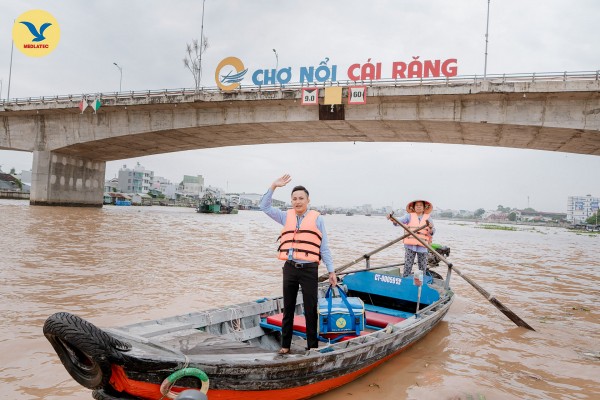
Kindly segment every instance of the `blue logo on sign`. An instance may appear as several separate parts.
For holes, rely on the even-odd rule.
[[[238,73],[232,74],[232,70],[226,75],[221,75],[221,83],[227,84],[234,83],[238,83],[242,81],[244,77],[248,70],[249,69],[244,69],[244,70]]]
[[[20,21],[20,23],[24,24],[29,30],[34,37],[33,42],[40,42],[46,39],[43,35],[45,30],[50,26],[53,24],[47,22],[41,25],[40,28],[39,32],[33,23],[25,21]]]

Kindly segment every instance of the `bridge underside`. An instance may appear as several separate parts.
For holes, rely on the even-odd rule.
[[[31,200],[35,204],[101,205],[106,161],[187,150],[246,145],[303,142],[412,142],[473,145],[542,150],[595,155],[600,155],[600,80],[586,81],[556,81],[537,83],[491,83],[405,87],[369,87],[368,105],[304,106],[299,104],[300,91],[283,89],[271,92],[256,91],[227,93],[174,94],[170,96],[131,98],[103,98],[102,108],[96,113],[80,113],[76,102],[48,105],[46,109],[25,105],[4,110],[0,116],[0,148],[35,152]]]
[[[350,141],[373,142],[416,142],[477,145],[554,151],[585,154],[600,155],[600,134],[596,131],[589,131],[581,129],[559,128],[501,124],[429,121],[314,121],[304,122],[250,123],[174,129],[119,136],[69,146],[54,150],[62,154],[103,161],[110,161],[149,155],[190,150],[231,146],[264,144],[304,142],[345,142]]]

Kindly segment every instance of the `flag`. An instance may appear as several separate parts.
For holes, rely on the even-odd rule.
[[[88,103],[86,99],[82,95],[82,97],[81,101],[80,101],[78,106],[81,111],[82,115],[84,111],[88,106]]]
[[[100,100],[100,99],[97,98],[92,101],[91,105],[92,109],[93,107],[94,113],[100,108],[102,104]]]

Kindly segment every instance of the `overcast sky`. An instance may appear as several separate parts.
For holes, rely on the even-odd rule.
[[[178,183],[184,175],[204,175],[206,183],[234,191],[263,192],[273,179],[288,171],[295,183],[309,187],[313,204],[348,206],[365,204],[401,206],[415,198],[427,198],[438,208],[495,209],[497,205],[565,212],[568,195],[599,195],[600,157],[553,152],[459,145],[356,142],[244,146],[158,155],[107,163],[106,178],[113,178],[124,163],[130,167],[139,162],[159,175]],[[458,75],[483,74],[487,0],[340,1],[206,0],[204,30],[210,46],[203,58],[203,85],[213,87],[215,66],[225,57],[236,56],[251,70],[275,67],[277,49],[279,67],[317,66],[326,56],[339,67],[338,79],[352,63],[410,61],[414,55],[424,59],[458,58]],[[0,6],[0,60],[1,98],[7,97],[13,19],[30,9],[43,9],[54,15],[61,27],[61,39],[57,49],[45,58],[30,58],[14,50],[10,98],[47,95],[107,92],[118,90],[120,74],[113,61],[123,68],[122,90],[139,90],[194,87],[193,78],[183,65],[186,43],[201,36],[202,1],[110,0],[91,2],[65,0],[2,2]],[[554,1],[491,0],[487,74],[575,71],[594,71],[600,68],[600,31],[597,26],[600,7],[599,0]],[[32,154],[0,150],[0,164],[4,171],[31,169]],[[409,166],[418,162],[418,174]],[[287,198],[287,191],[275,197]]]

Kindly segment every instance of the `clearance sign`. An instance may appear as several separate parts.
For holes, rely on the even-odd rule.
[[[42,57],[51,53],[57,46],[60,39],[60,28],[56,19],[49,13],[43,10],[30,10],[20,15],[15,21],[12,31],[13,40],[17,49],[27,56],[34,57]]]
[[[291,67],[272,69],[258,69],[251,71],[245,66],[242,60],[236,57],[227,57],[219,63],[215,71],[215,82],[220,89],[226,91],[234,90],[240,87],[242,80],[250,78],[253,85],[259,86],[266,85],[283,85],[293,82],[310,85],[322,83],[328,81],[333,82],[338,81],[338,74],[342,80],[361,82],[385,79],[411,79],[449,77],[457,76],[458,70],[457,59],[452,58],[448,59],[421,60],[419,56],[413,56],[412,60],[402,61],[395,61],[386,66],[381,62],[372,62],[370,57],[365,63],[353,63],[347,68],[341,68],[337,65],[329,63],[328,56],[316,66],[304,66],[294,71]],[[354,90],[350,99],[355,104],[365,100],[366,93],[361,90]],[[313,92],[307,92],[307,103],[310,103]],[[340,76],[345,72],[347,78]]]

